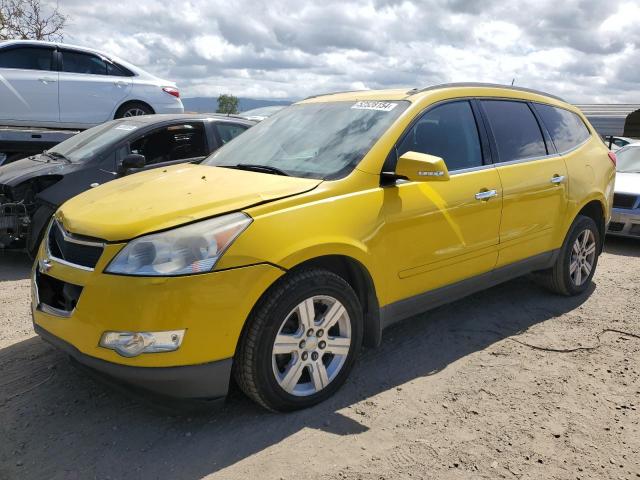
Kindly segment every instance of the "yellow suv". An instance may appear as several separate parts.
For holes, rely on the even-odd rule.
[[[249,130],[200,163],[153,170],[108,183],[71,199],[58,210],[42,243],[33,272],[33,313],[36,332],[83,364],[130,383],[178,397],[224,398],[232,375],[247,394],[266,408],[283,411],[311,406],[333,394],[346,379],[362,346],[379,345],[384,328],[399,320],[523,274],[537,272],[550,288],[563,295],[576,295],[587,289],[595,270],[611,208],[615,170],[613,157],[579,110],[555,97],[531,90],[479,84],[452,84],[423,89],[349,92],[312,97],[287,108]]]

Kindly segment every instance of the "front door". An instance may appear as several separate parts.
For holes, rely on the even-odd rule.
[[[388,278],[392,298],[386,299],[390,303],[491,271],[496,263],[502,205],[502,188],[496,168],[484,161],[478,126],[471,105],[468,101],[455,101],[434,107],[425,113],[403,138],[397,149],[398,157],[408,150],[442,157],[451,173],[449,181],[405,182],[385,189],[384,211],[385,217],[385,263],[389,265]]]
[[[500,232],[500,252],[498,265],[502,266],[546,252],[553,248],[555,229],[562,225],[568,201],[567,170],[563,157],[555,155],[554,148],[550,141],[545,142],[543,132],[529,104],[521,101],[499,100],[483,100],[481,104],[487,119],[497,152],[498,160],[496,166],[504,189],[503,210]]]
[[[10,120],[20,122],[59,122],[58,94],[58,73],[53,67],[53,48],[25,46],[0,49],[0,120]]]

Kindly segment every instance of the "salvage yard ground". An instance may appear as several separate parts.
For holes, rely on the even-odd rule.
[[[562,479],[640,479],[640,242],[609,238],[591,289],[583,297],[565,298],[549,294],[526,278],[507,283],[406,322],[387,331],[381,348],[366,351],[344,387],[333,397],[315,408],[287,415],[267,413],[236,392],[223,407],[203,412],[174,412],[152,400],[133,397],[105,385],[73,367],[65,357],[33,335],[29,311],[29,264],[23,255],[0,253],[0,479],[81,479],[168,478],[190,480],[203,478],[246,479],[467,479],[471,478]]]

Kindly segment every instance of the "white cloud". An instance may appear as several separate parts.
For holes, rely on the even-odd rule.
[[[256,1],[192,0],[169,5],[161,0],[138,1],[60,0],[60,9],[72,17],[65,41],[106,50],[169,80],[177,81],[184,96],[216,95],[222,92],[262,98],[299,98],[321,92],[359,88],[413,87],[452,81],[486,81],[508,83],[516,77],[516,84],[554,92],[579,103],[591,101],[640,102],[640,84],[634,73],[640,65],[640,6],[635,2],[612,0],[540,0],[526,4],[496,0],[322,0],[268,0]]]

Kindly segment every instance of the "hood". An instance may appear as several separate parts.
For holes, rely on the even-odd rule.
[[[111,241],[123,241],[148,233],[233,211],[239,210],[258,204],[310,191],[320,184],[322,180],[289,177],[201,165],[182,164],[166,168],[161,168],[135,174],[100,186],[85,192],[69,200],[59,209],[58,214],[67,230],[73,233]]]
[[[616,172],[615,189],[615,193],[626,193],[640,195],[640,173],[630,173]]]
[[[0,167],[0,185],[6,185],[14,187],[25,181],[39,176],[52,175],[63,175],[77,168],[79,164],[72,164],[62,161],[52,160],[45,156],[40,155],[35,156],[23,159],[4,165]]]

